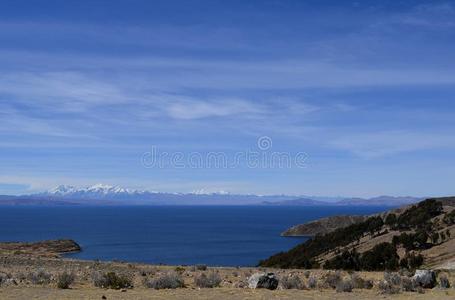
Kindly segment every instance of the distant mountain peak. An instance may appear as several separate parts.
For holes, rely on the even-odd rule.
[[[83,195],[107,195],[130,194],[143,194],[148,192],[143,191],[127,189],[119,186],[115,186],[98,183],[98,184],[93,185],[85,187],[77,187],[69,185],[60,185],[47,191],[42,194],[49,195],[60,196]]]
[[[60,195],[64,195],[72,193],[76,191],[77,189],[76,187],[69,185],[60,185],[47,191],[46,193],[51,194]]]
[[[214,192],[210,192],[204,189],[198,189],[200,190],[195,190],[189,194],[198,195],[230,195],[230,193],[226,191],[221,190],[219,191]]]
[[[111,193],[116,193],[114,194],[121,193],[127,193],[131,192],[127,189],[123,188],[119,186],[114,186],[102,184],[96,184],[92,186],[86,188],[86,191],[91,192],[108,194]]]

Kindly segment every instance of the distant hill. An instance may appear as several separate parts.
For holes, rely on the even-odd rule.
[[[359,198],[347,198],[337,202],[335,202],[339,205],[354,205],[361,206],[365,205],[386,206],[399,206],[416,203],[424,199],[425,198],[409,197],[404,197],[382,196],[367,199]]]
[[[297,199],[287,200],[276,202],[264,201],[261,203],[262,205],[283,206],[319,206],[330,205],[330,203],[322,201],[305,198],[301,198]]]
[[[300,198],[280,201],[278,202],[271,202],[265,201],[260,204],[267,205],[297,206],[310,206],[308,205],[317,206],[331,205],[334,206],[384,206],[397,207],[410,204],[417,203],[425,198],[413,197],[405,197],[383,196],[371,198],[345,198],[340,200],[332,201],[328,201],[318,200],[310,198]]]
[[[346,215],[342,216],[332,216],[320,219],[306,223],[293,226],[281,234],[283,236],[314,236],[318,234],[324,234],[336,230],[336,229],[346,227],[355,223],[361,222],[365,220],[368,216],[351,216]]]
[[[333,230],[316,236],[288,251],[276,254],[260,262],[259,265],[263,267],[290,268],[316,268],[377,271],[390,270],[397,270],[401,268],[415,269],[423,265],[430,267],[442,267],[452,265],[455,261],[455,207],[455,197],[428,199],[413,205],[408,205],[402,208],[390,210],[387,212],[370,216],[361,221],[348,225],[344,224]],[[335,219],[327,220],[318,221],[323,224],[336,225]],[[307,229],[318,227],[306,224]],[[341,219],[346,220],[346,216]]]

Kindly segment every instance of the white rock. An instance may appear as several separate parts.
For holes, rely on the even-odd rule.
[[[264,273],[256,273],[252,275],[248,278],[248,287],[252,289],[255,289],[257,286],[258,282],[261,277],[267,275]]]
[[[436,285],[436,275],[434,271],[430,270],[416,270],[415,274],[413,278],[418,285],[424,288],[434,288]]]

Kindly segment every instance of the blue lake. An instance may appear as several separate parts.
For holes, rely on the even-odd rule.
[[[333,206],[325,207],[239,206],[176,206],[82,207],[78,206],[64,207],[14,207],[0,206],[0,241],[34,241],[61,238],[70,238],[76,240],[83,248],[82,252],[70,255],[70,257],[85,259],[118,260],[137,262],[173,264],[205,264],[215,266],[255,266],[259,260],[281,251],[285,251],[306,240],[305,238],[281,238],[280,233],[291,226],[326,216],[345,214],[369,214],[386,210],[386,207],[345,207]]]

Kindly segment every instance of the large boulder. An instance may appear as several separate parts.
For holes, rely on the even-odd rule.
[[[273,290],[277,289],[278,285],[279,282],[274,273],[254,273],[248,280],[248,284],[249,288],[263,288]]]
[[[436,275],[434,271],[430,270],[416,270],[415,274],[413,278],[416,284],[424,288],[431,289],[435,287],[437,283],[436,279]]]
[[[260,278],[266,275],[265,273],[256,273],[252,275],[248,278],[248,286],[249,288],[254,289],[256,288]]]

